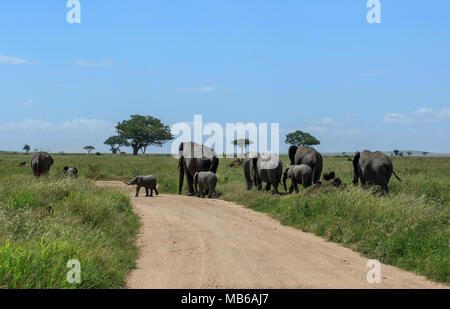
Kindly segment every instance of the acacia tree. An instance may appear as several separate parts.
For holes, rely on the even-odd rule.
[[[396,150],[393,151],[396,156],[398,156],[400,151],[396,149]]]
[[[303,132],[299,130],[296,131],[288,134],[287,133],[285,143],[289,145],[301,146],[305,146],[320,145],[320,141],[309,133]]]
[[[87,150],[88,154],[92,154],[91,153],[93,149],[94,151],[95,147],[88,145],[90,146],[85,146],[84,149]]]
[[[27,155],[30,150],[31,149],[29,145],[28,144],[24,144],[26,145],[23,147],[23,149],[26,153]]]
[[[238,146],[241,150],[241,154],[243,157],[244,149],[244,148],[251,144],[253,144],[253,142],[248,139],[237,139],[231,142],[231,143],[236,146]]]
[[[119,136],[127,140],[129,144],[133,149],[133,155],[138,155],[139,150],[140,151],[145,154],[147,147],[153,145],[159,146],[161,147],[165,142],[174,138],[171,133],[169,125],[164,125],[160,120],[151,116],[131,115],[129,120],[125,120],[117,124],[116,129]]]
[[[130,145],[127,139],[121,136],[117,135],[116,136],[112,136],[105,141],[104,144],[109,145],[111,150],[113,154],[117,154],[115,153],[120,152],[120,147],[124,146],[126,147],[130,146]]]

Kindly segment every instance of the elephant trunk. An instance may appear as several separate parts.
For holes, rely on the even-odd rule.
[[[179,177],[179,187],[178,194],[181,194],[182,192],[184,177],[184,158],[182,157],[180,157],[179,162],[179,170],[180,168]],[[181,145],[180,147],[182,147]]]

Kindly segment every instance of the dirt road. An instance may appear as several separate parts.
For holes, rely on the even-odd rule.
[[[444,286],[430,282],[424,278],[391,266],[381,265],[381,284],[368,284],[366,277],[369,270],[366,266],[368,259],[362,257],[357,253],[315,236],[290,227],[283,226],[278,222],[264,214],[258,213],[241,206],[220,200],[198,198],[164,194],[151,198],[142,197],[134,198],[134,187],[128,187],[118,182],[98,182],[103,186],[122,188],[131,194],[136,213],[141,217],[143,225],[138,242],[141,252],[136,269],[129,276],[127,286],[131,288],[313,288],[439,288]]]

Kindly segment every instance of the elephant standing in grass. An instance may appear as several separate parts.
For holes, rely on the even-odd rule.
[[[182,142],[179,147],[180,156],[179,161],[179,187],[178,194],[182,194],[184,176],[186,173],[186,177],[188,186],[188,195],[190,196],[194,195],[194,176],[197,172],[208,171],[216,173],[219,164],[219,160],[214,150],[206,146],[191,142]],[[208,189],[206,193],[208,195]]]
[[[272,194],[280,194],[278,190],[278,185],[280,184],[283,170],[281,161],[277,155],[269,154],[257,154],[256,171],[256,182],[258,186],[258,190],[262,190],[262,182],[267,183],[265,188],[268,192],[272,185]]]
[[[256,154],[252,154],[248,153],[244,156],[242,166],[243,164],[244,174],[246,181],[247,190],[251,190],[253,186],[257,187],[257,158]]]
[[[291,179],[291,184],[289,193],[292,193],[295,188],[296,193],[299,193],[298,184],[302,184],[304,188],[311,187],[313,180],[313,175],[311,167],[307,165],[303,164],[301,165],[292,165],[286,168],[284,172],[283,179],[283,183],[285,191],[287,191],[286,181],[288,177]]]
[[[141,187],[144,187],[146,191],[146,196],[148,196],[152,197],[153,195],[153,190],[157,196],[159,193],[157,189],[157,182],[155,177],[151,175],[147,175],[149,176],[138,176],[133,179],[130,183],[124,182],[124,183],[128,185],[136,185],[136,195],[134,196],[138,197]],[[150,196],[149,193],[149,188],[150,190]]]
[[[31,159],[31,167],[33,171],[34,175],[34,176],[39,177],[44,175],[48,175],[50,169],[54,162],[53,158],[48,154],[41,154],[43,153],[36,155]]]
[[[199,198],[200,196],[204,199],[206,189],[209,193],[208,194],[208,198],[211,198],[213,193],[217,198],[216,186],[217,184],[217,176],[212,172],[207,171],[209,172],[197,172],[194,176],[194,180],[195,192]],[[200,191],[197,190],[197,184],[199,187]]]
[[[78,172],[77,168],[70,168],[66,166],[65,166],[63,170],[64,172],[67,176],[77,178],[78,174]]]
[[[320,180],[321,175],[323,166],[323,160],[321,154],[313,148],[308,146],[291,146],[288,151],[290,160],[291,160],[291,165],[298,165],[305,164],[311,167],[313,174],[313,184]]]
[[[363,152],[356,152],[353,160],[354,177],[353,182],[354,186],[358,184],[358,179],[360,179],[363,186],[368,185],[379,185],[385,193],[389,193],[388,186],[392,173],[400,182],[401,180],[395,173],[393,169],[393,165],[390,157],[379,151],[372,152],[365,149]]]

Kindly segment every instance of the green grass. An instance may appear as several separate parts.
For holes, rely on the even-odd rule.
[[[266,192],[246,191],[242,167],[233,168],[229,166],[234,159],[221,159],[217,175],[219,179],[218,190],[222,199],[238,203],[255,210],[267,213],[284,223],[315,234],[328,240],[340,243],[370,258],[424,275],[433,280],[446,283],[450,283],[450,207],[450,158],[414,157],[393,157],[394,170],[404,181],[400,182],[393,178],[390,183],[390,195],[382,196],[373,193],[371,189],[356,188],[351,185],[352,175],[352,164],[344,157],[324,157],[324,172],[334,171],[349,186],[345,189],[332,190],[315,194],[308,194],[303,190],[297,195],[273,196]],[[54,155],[55,164],[51,172],[51,177],[62,177],[62,169],[65,165],[78,167],[81,178],[109,180],[128,180],[137,175],[152,174],[157,177],[161,193],[177,193],[178,173],[176,160],[169,155],[122,156],[102,155]],[[0,179],[9,175],[22,174],[25,180],[33,175],[30,167],[21,168],[17,166],[19,162],[31,159],[31,155],[0,155]],[[51,199],[54,194],[51,190],[41,190],[46,192],[47,198]],[[282,156],[284,166],[289,162],[287,156]],[[27,200],[33,198],[25,195],[21,199]],[[20,227],[25,233],[30,227]]]
[[[119,288],[124,286],[126,276],[134,266],[138,251],[134,243],[139,224],[139,217],[132,211],[129,198],[123,193],[95,186],[89,180],[74,180],[51,177],[37,180],[30,176],[17,175],[3,178],[0,187],[0,287],[13,288]],[[70,269],[65,266],[70,259],[78,259],[81,264],[81,284],[69,284],[66,279],[67,273]],[[49,207],[54,210],[49,212]]]

